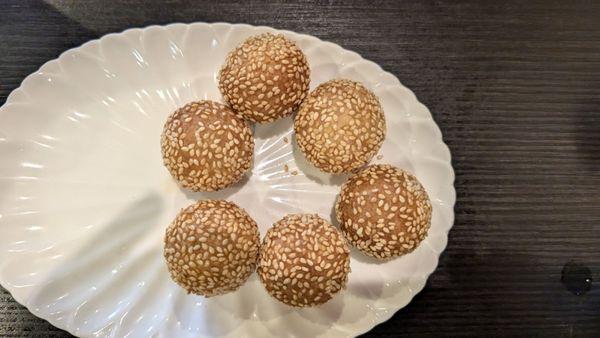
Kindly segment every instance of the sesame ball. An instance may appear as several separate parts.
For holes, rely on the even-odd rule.
[[[161,146],[163,161],[173,178],[178,181],[181,186],[196,191],[214,191],[222,189],[240,180],[249,169],[253,158],[254,142],[252,132],[248,124],[225,105],[211,101],[204,100],[190,103],[175,111],[166,121],[161,139]]]
[[[228,56],[219,74],[219,88],[224,98],[236,112],[246,119],[254,122],[263,123],[273,121],[286,116],[295,111],[308,93],[310,78],[310,69],[305,56],[294,42],[279,34],[264,33],[249,38],[231,52]]]
[[[262,282],[269,294],[285,304],[297,307],[309,307],[325,303],[341,290],[345,288],[349,271],[349,249],[343,237],[335,227],[317,215],[307,214],[291,214],[276,222],[268,231],[262,243],[259,264],[257,271]]]
[[[405,171],[389,165],[378,165],[369,166],[354,175],[343,185],[335,207],[336,215],[345,238],[364,253],[375,258],[386,259],[403,255],[412,252],[426,236],[430,226],[432,209],[430,201],[427,193],[416,177]]]
[[[329,173],[342,173],[351,171],[368,163],[381,147],[386,133],[386,126],[384,113],[377,97],[360,83],[348,80],[339,79],[325,82],[312,91],[302,104],[295,118],[294,126],[297,143],[300,149],[311,163],[322,171]]]
[[[189,293],[210,297],[233,291],[240,287],[248,278],[255,269],[259,253],[260,240],[258,227],[254,220],[244,210],[233,203],[223,200],[203,200],[182,209],[167,229],[165,238],[164,255],[172,279]]]

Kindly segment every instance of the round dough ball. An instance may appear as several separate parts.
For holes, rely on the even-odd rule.
[[[257,224],[245,211],[234,203],[222,200],[203,200],[189,206],[181,211],[167,229],[164,244],[164,254],[171,277],[178,284],[190,293],[211,297],[236,290],[244,283],[255,269],[259,253],[260,242]]]
[[[259,264],[257,271],[262,282],[269,294],[285,304],[297,307],[308,307],[325,303],[345,287],[350,270],[349,263],[349,250],[346,242],[343,237],[335,227],[317,215],[305,214],[294,214],[286,216],[275,224],[268,231],[262,243]]]
[[[389,165],[370,165],[363,170],[354,175],[343,185],[335,207],[336,215],[345,238],[364,253],[375,258],[386,259],[403,255],[412,252],[426,236],[431,222],[432,207],[427,193],[416,177],[405,171]]]
[[[222,189],[240,180],[249,169],[252,162],[254,147],[254,139],[249,125],[228,107],[216,102],[204,100],[190,103],[175,111],[166,121],[161,139],[161,146],[163,162],[173,177],[181,186],[196,191],[214,191]]]
[[[377,97],[360,83],[348,80],[338,79],[329,81],[318,86],[307,98],[302,104],[295,118],[294,126],[297,143],[300,149],[311,163],[322,171],[329,173],[342,173],[351,171],[368,163],[381,147],[386,133],[386,126],[384,113]]]
[[[295,111],[308,93],[310,78],[310,69],[305,56],[294,42],[286,38],[281,34],[266,33],[250,37],[229,54],[219,74],[219,89],[225,99],[233,109],[244,118],[251,121],[261,123],[269,122],[286,116]]]

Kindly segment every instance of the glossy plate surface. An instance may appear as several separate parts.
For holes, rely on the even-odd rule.
[[[242,25],[197,23],[133,29],[86,43],[43,65],[39,71],[26,78],[19,89],[13,91],[0,112],[0,283],[31,312],[78,336],[159,336],[163,337],[246,336],[351,336],[365,332],[407,304],[426,282],[447,242],[447,234],[453,223],[455,195],[449,152],[428,109],[392,75],[353,52],[316,38],[287,31],[280,32],[297,42],[307,56],[312,69],[311,88],[331,78],[340,77],[361,81],[379,96],[387,117],[387,138],[374,163],[389,163],[413,172],[427,189],[433,203],[433,222],[427,239],[411,254],[386,263],[377,263],[353,251],[348,289],[323,306],[311,309],[292,309],[270,298],[255,275],[237,292],[209,299],[188,295],[170,280],[162,256],[162,240],[165,228],[179,209],[200,198],[228,198],[247,210],[260,226],[262,236],[271,224],[287,213],[311,212],[332,220],[334,200],[345,177],[321,174],[309,165],[293,146],[292,118],[255,127],[256,148],[253,171],[244,181],[221,192],[203,194],[181,191],[161,163],[159,136],[167,115],[187,102],[200,99],[220,100],[215,77],[228,51],[247,37],[273,28]]]

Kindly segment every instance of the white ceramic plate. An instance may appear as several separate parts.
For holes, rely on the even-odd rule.
[[[274,29],[244,25],[196,23],[149,27],[111,34],[68,51],[27,77],[0,110],[0,282],[16,299],[36,315],[77,336],[160,336],[169,337],[206,336],[350,336],[359,334],[388,319],[422,289],[429,274],[434,271],[452,225],[455,194],[449,152],[428,109],[391,74],[353,52],[317,38],[286,31],[280,32],[297,42],[307,56],[312,69],[311,88],[336,76],[361,81],[379,96],[387,117],[387,138],[375,162],[389,163],[413,172],[427,189],[433,204],[433,221],[428,237],[413,253],[381,265],[353,251],[348,289],[323,306],[311,309],[294,309],[281,304],[270,298],[254,275],[239,291],[210,299],[188,295],[170,280],[161,254],[164,230],[179,209],[200,198],[228,198],[246,209],[260,226],[261,234],[286,213],[311,212],[331,220],[334,201],[344,177],[324,175],[309,166],[293,147],[291,118],[255,128],[256,146],[254,168],[248,178],[231,188],[215,193],[191,193],[180,190],[161,163],[159,136],[167,115],[187,102],[200,99],[221,100],[215,77],[228,51],[250,35]]]

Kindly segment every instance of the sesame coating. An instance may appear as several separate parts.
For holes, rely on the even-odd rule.
[[[240,180],[249,169],[251,165],[254,148],[254,141],[251,129],[248,124],[225,105],[211,101],[204,100],[190,103],[175,111],[166,121],[161,139],[161,146],[163,162],[173,177],[184,187],[196,191],[215,191],[226,187]]]
[[[350,268],[349,249],[343,237],[335,227],[315,214],[294,214],[286,216],[274,224],[268,231],[263,241],[257,270],[259,277],[269,294],[285,304],[297,307],[308,307],[325,303],[341,290],[345,288]]]
[[[257,224],[244,210],[231,202],[220,200],[204,200],[191,205],[181,211],[167,229],[164,244],[164,255],[170,275],[174,281],[190,293],[211,297],[233,291],[240,287],[247,279],[255,269],[259,253],[260,240]]]
[[[295,119],[294,126],[297,142],[300,149],[311,163],[321,170],[330,173],[338,173],[349,172],[368,163],[380,148],[385,137],[386,129],[385,116],[377,97],[360,83],[348,80],[339,79],[326,82],[318,86],[301,105]]]
[[[386,259],[403,255],[412,252],[426,236],[431,222],[432,207],[427,193],[415,176],[401,169],[386,164],[370,165],[354,175],[343,185],[335,206],[336,216],[340,223],[340,227],[346,239],[364,253],[375,258]]]
[[[286,38],[281,34],[264,33],[250,37],[229,54],[219,74],[219,88],[224,98],[233,109],[244,118],[253,122],[264,123],[272,121],[288,115],[295,111],[308,93],[310,80],[310,70],[306,57],[294,42]]]

